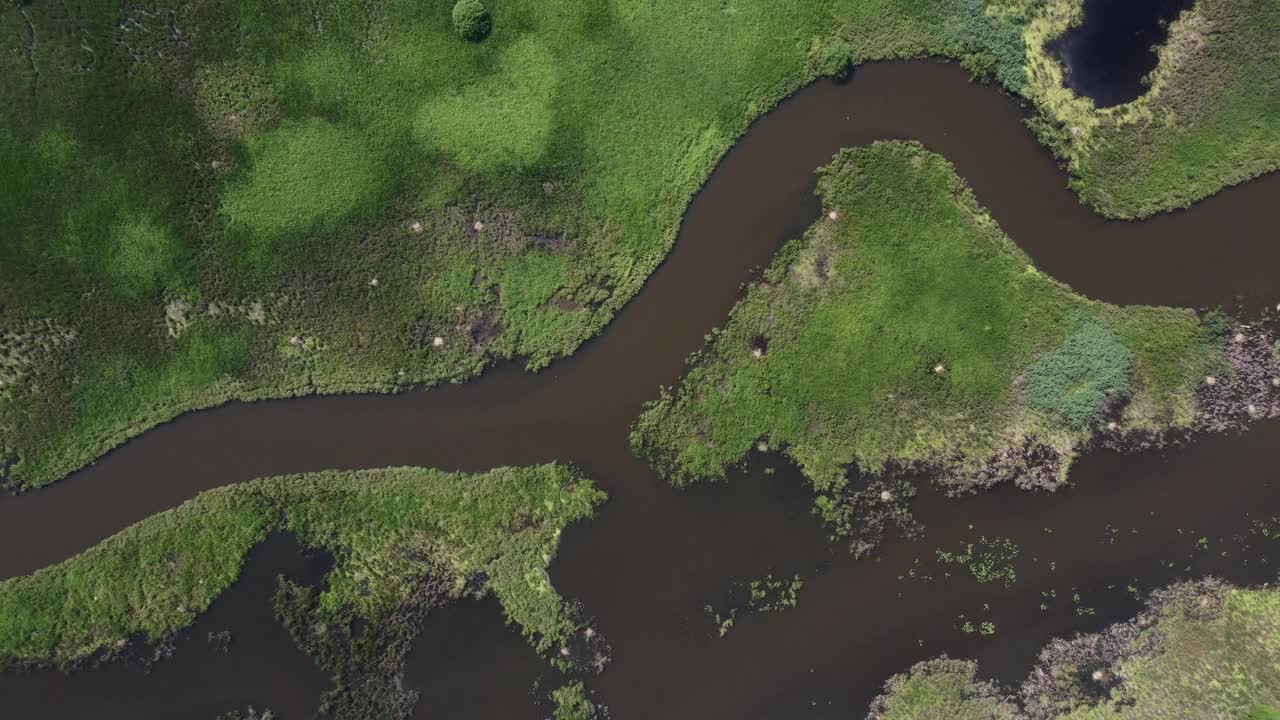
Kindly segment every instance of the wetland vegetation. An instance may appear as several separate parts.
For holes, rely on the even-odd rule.
[[[922,663],[888,681],[884,693],[873,704],[870,720],[1082,720],[1096,718],[1239,718],[1265,720],[1280,716],[1280,675],[1276,675],[1280,646],[1280,592],[1272,588],[1240,589],[1212,580],[1175,585],[1152,594],[1143,612],[1130,622],[1110,626],[1101,632],[1054,641],[1044,648],[1034,669],[1020,688],[1010,690],[977,678],[976,663],[943,658]]]
[[[221,402],[318,393],[385,391],[466,380],[500,359],[540,369],[602,330],[667,255],[688,202],[748,123],[818,75],[846,78],[857,62],[941,55],[1035,103],[1032,131],[1066,162],[1080,198],[1108,217],[1134,218],[1185,205],[1280,163],[1278,11],[1266,0],[1201,0],[1173,26],[1146,95],[1105,110],[1068,92],[1047,44],[1080,19],[1081,0],[889,0],[879,3],[656,3],[350,0],[266,8],[253,3],[99,6],[17,2],[0,9],[0,224],[12,232],[0,245],[0,485],[18,491],[52,483],[155,424]],[[913,530],[905,468],[930,470],[953,492],[1013,481],[1024,487],[1057,488],[1084,447],[1146,447],[1192,431],[1233,429],[1280,414],[1280,361],[1270,327],[1188,309],[1113,306],[1087,299],[1038,271],[981,207],[945,159],[913,143],[885,142],[842,152],[820,175],[823,215],[804,237],[789,244],[694,360],[685,384],[654,402],[635,426],[632,446],[678,483],[721,476],[753,448],[787,452],[815,487],[819,513],[863,555],[889,522]],[[417,697],[400,683],[410,644],[430,608],[488,592],[555,668],[601,670],[609,649],[585,616],[553,589],[546,571],[565,525],[591,516],[604,495],[572,468],[548,465],[467,474],[407,468],[272,477],[209,491],[37,574],[0,582],[0,666],[73,668],[121,657],[189,625],[238,577],[248,551],[274,533],[289,533],[337,563],[319,587],[278,579],[275,616],[334,683],[321,711],[339,717],[407,717]],[[1016,718],[1164,712],[1163,701],[1272,718],[1277,700],[1261,691],[1276,636],[1272,593],[1204,583],[1160,593],[1136,623],[1051,647],[1021,695],[978,681],[973,663],[936,660],[894,680],[879,707],[885,718],[982,716]],[[1017,544],[984,536],[976,543],[937,549],[939,566],[959,565],[979,583],[1013,586]],[[769,613],[796,606],[801,578],[770,575],[733,588],[743,612]],[[591,691],[574,679],[550,694],[556,720],[604,717]],[[1220,671],[1239,683],[1217,695],[1179,696]],[[1233,637],[1264,636],[1257,655],[1231,656]],[[722,636],[739,612],[712,613]],[[991,637],[992,620],[963,631]]]
[[[326,708],[337,717],[398,717],[412,708],[412,695],[398,690],[395,680],[421,617],[431,608],[468,595],[494,593],[511,623],[517,624],[538,651],[565,669],[606,661],[592,655],[603,643],[576,610],[554,590],[545,571],[565,525],[590,517],[604,497],[590,482],[562,464],[523,468],[498,468],[482,474],[447,473],[415,468],[317,473],[264,479],[214,490],[129,528],[84,553],[35,574],[0,582],[0,659],[6,667],[58,666],[64,668],[103,661],[124,652],[133,640],[155,646],[189,624],[237,579],[248,551],[275,531],[293,533],[304,546],[332,554],[336,561],[322,588],[302,587],[282,578],[276,610],[297,640],[338,681]]]
[[[913,143],[895,141],[844,151],[819,174],[825,213],[803,238],[789,244],[693,360],[679,389],[663,391],[636,423],[632,445],[676,484],[721,477],[753,447],[780,448],[796,461],[820,495],[816,506],[838,534],[850,534],[850,516],[899,503],[910,490],[892,485],[855,488],[855,502],[844,501],[851,465],[873,477],[892,478],[897,468],[928,467],[950,489],[961,492],[1011,480],[1023,487],[1052,489],[1065,481],[1073,457],[1090,443],[1146,445],[1172,432],[1230,425],[1280,412],[1279,368],[1270,332],[1236,327],[1224,315],[1171,308],[1114,306],[1090,300],[1037,271],[978,204],[946,160]]]
[[[1042,43],[1068,25],[1080,0],[902,0],[869,4],[506,2],[500,4],[346,0],[266,9],[250,4],[188,2],[165,8],[95,3],[10,3],[1,10],[0,220],[11,232],[0,248],[0,481],[17,490],[52,483],[141,431],[189,410],[227,402],[315,393],[382,391],[468,379],[497,359],[520,359],[536,370],[596,334],[636,291],[669,250],[688,200],[750,121],[819,74],[845,75],[853,62],[932,55],[959,59],[974,73],[1031,98],[1045,115],[1037,131],[1069,160],[1083,198],[1108,215],[1137,216],[1190,201],[1276,166],[1275,8],[1265,0],[1203,0],[1174,33],[1151,92],[1132,107],[1096,111],[1070,97]]]

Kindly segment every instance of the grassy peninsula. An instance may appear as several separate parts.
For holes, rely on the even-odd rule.
[[[977,666],[971,662],[942,659],[918,664],[908,672],[891,679],[870,713],[871,720],[1090,720],[1094,719],[1153,720],[1168,718],[1239,718],[1243,720],[1272,720],[1280,716],[1280,593],[1273,589],[1238,589],[1210,581],[1178,585],[1152,595],[1146,610],[1133,621],[1116,625],[1098,634],[1051,642],[1042,652],[1036,667],[1020,688],[1011,691],[976,679]]]
[[[953,488],[979,487],[1009,479],[1028,486],[1052,487],[1064,480],[1073,455],[1098,434],[1117,440],[1191,426],[1197,415],[1197,391],[1216,373],[1227,377],[1223,320],[1182,309],[1114,306],[1089,300],[1039,272],[983,210],[946,160],[915,143],[892,141],[844,151],[818,173],[824,213],[803,238],[789,243],[698,355],[678,390],[664,390],[635,424],[632,446],[677,484],[722,476],[755,445],[784,449],[820,492],[819,509],[838,525],[850,465],[877,476],[897,466],[929,465]]]
[[[1066,95],[1042,41],[1064,28],[1081,0],[922,0],[693,3],[505,0],[455,16],[450,0],[353,0],[265,6],[192,0],[151,8],[129,3],[72,1],[6,3],[0,10],[0,374],[0,485],[20,490],[53,482],[148,428],[186,411],[233,400],[398,388],[469,379],[495,359],[524,359],[535,370],[598,333],[668,252],[688,200],[749,122],[814,76],[843,73],[850,62],[931,55],[958,59],[975,73],[1034,100],[1046,115],[1038,132],[1071,162],[1081,196],[1107,214],[1129,217],[1183,204],[1276,165],[1276,10],[1268,0],[1200,0],[1195,17],[1177,26],[1154,93],[1131,108],[1099,112]]]
[[[605,495],[568,467],[554,464],[527,468],[500,468],[481,474],[448,473],[416,468],[317,473],[263,479],[213,490],[128,528],[79,555],[28,576],[0,582],[0,666],[56,665],[64,667],[121,650],[133,636],[154,644],[193,622],[238,576],[248,551],[274,531],[293,532],[303,545],[331,552],[337,561],[313,605],[307,608],[311,622],[334,628],[347,627],[358,617],[374,628],[391,621],[406,603],[440,604],[470,592],[492,592],[541,653],[560,648],[580,633],[579,620],[550,584],[545,572],[564,525],[589,517]]]

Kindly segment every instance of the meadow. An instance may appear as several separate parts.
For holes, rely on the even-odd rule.
[[[1065,114],[1048,94],[1027,48],[1044,4],[971,0],[899,0],[775,3],[747,0],[713,3],[506,0],[488,4],[488,23],[471,38],[458,35],[448,0],[335,0],[273,4],[191,1],[164,7],[71,1],[7,4],[0,13],[0,394],[0,485],[21,490],[57,481],[127,439],[183,412],[226,402],[317,393],[382,391],[466,380],[494,362],[515,360],[537,370],[600,331],[668,253],[688,200],[750,121],[817,76],[847,74],[851,63],[928,55],[958,59],[974,74],[1036,100],[1059,126]],[[1259,124],[1255,105],[1273,103],[1274,92],[1247,93],[1274,65],[1271,59],[1238,71],[1248,111],[1192,122],[1208,138],[1256,137],[1248,152],[1274,158],[1270,121]],[[1150,181],[1202,195],[1270,166],[1227,161],[1232,170],[1190,187],[1173,171]],[[1127,163],[1090,148],[1097,160],[1073,162],[1083,198],[1112,213],[1087,187],[1099,170]],[[1271,18],[1265,2],[1202,0],[1204,14],[1233,2],[1233,12]],[[1167,71],[1161,98],[1201,83],[1200,73]],[[1126,124],[1124,132],[1162,138],[1172,125],[1164,121]],[[1158,191],[1126,181],[1124,185],[1166,207]],[[1204,47],[1215,48],[1230,38],[1208,35]]]

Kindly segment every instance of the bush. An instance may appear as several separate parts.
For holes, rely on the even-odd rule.
[[[846,42],[838,41],[829,44],[820,49],[817,54],[816,60],[820,74],[829,76],[838,82],[842,82],[848,80],[852,73],[853,67],[853,47]]]
[[[470,41],[479,41],[488,35],[492,28],[492,16],[479,0],[458,0],[452,11],[452,18],[455,31],[463,38]]]
[[[1133,354],[1114,333],[1099,324],[1088,324],[1072,335],[1057,349],[1043,355],[1028,369],[1026,383],[1026,399],[1032,407],[1057,414],[1073,426],[1082,427],[1105,408],[1109,392],[1117,397],[1129,395],[1129,375]]]

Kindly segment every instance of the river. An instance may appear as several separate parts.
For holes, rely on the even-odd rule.
[[[1096,216],[1066,189],[1066,175],[1023,126],[1026,109],[951,63],[907,62],[861,66],[848,84],[817,81],[753,124],[691,204],[671,255],[601,336],[536,376],[506,365],[469,384],[391,395],[315,397],[227,406],[191,414],[146,433],[59,484],[0,501],[0,547],[0,577],[22,574],[68,557],[132,523],[216,486],[268,475],[324,469],[414,465],[466,470],[558,460],[577,464],[612,496],[595,521],[569,529],[550,575],[560,591],[583,602],[615,649],[612,667],[592,682],[618,718],[856,718],[887,675],[939,653],[979,657],[987,670],[1016,681],[1047,638],[1124,619],[1138,607],[1125,586],[1145,588],[1210,572],[1246,583],[1274,579],[1265,548],[1240,533],[1280,512],[1280,498],[1270,489],[1280,425],[1264,423],[1245,436],[1199,438],[1189,447],[1124,456],[1098,451],[1072,469],[1074,486],[1051,497],[1005,489],[951,501],[923,487],[915,513],[929,528],[922,540],[888,539],[879,559],[856,560],[828,547],[799,473],[776,458],[759,458],[724,485],[674,491],[628,451],[628,427],[659,385],[679,381],[686,357],[721,322],[755,268],[818,217],[813,171],[840,148],[888,138],[916,139],[952,160],[982,203],[1039,268],[1092,297],[1115,302],[1239,307],[1251,312],[1280,300],[1274,230],[1280,217],[1280,174],[1267,175],[1180,211],[1139,223],[1111,223]],[[134,687],[128,707],[97,701],[113,668],[70,675],[0,676],[0,692],[14,711],[40,717],[207,717],[214,698],[229,710],[251,703],[304,717],[316,700],[308,661],[287,643],[233,643],[227,657],[250,655],[298,678],[262,689],[244,679],[236,662],[218,671],[193,640]],[[550,712],[529,702],[529,684],[550,670],[499,619],[491,602],[438,613],[412,656],[406,682],[423,690],[418,716],[542,717]],[[728,585],[769,572],[807,575],[798,610],[743,619],[725,638],[715,638],[701,608]],[[975,583],[956,569],[930,582],[897,579],[913,565],[983,536],[1011,538],[1020,548],[1017,583],[1010,589]],[[267,586],[241,582],[209,614],[235,602],[265,608]],[[959,614],[996,624],[991,637],[961,632]],[[1216,552],[1197,552],[1191,543],[1209,537]],[[1216,554],[1219,543],[1236,543],[1226,557]],[[1038,610],[1051,587],[1058,599]]]

